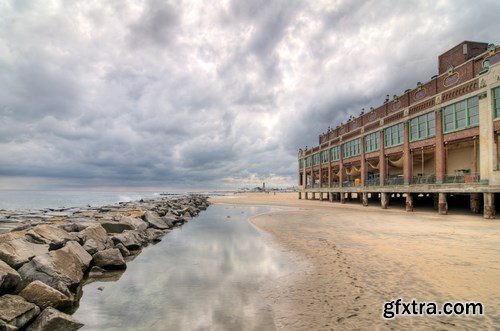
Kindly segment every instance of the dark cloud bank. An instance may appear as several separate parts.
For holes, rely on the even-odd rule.
[[[386,94],[398,94],[437,73],[437,56],[463,40],[498,42],[500,2],[496,1],[295,1],[273,0],[206,2],[184,1],[103,1],[99,3],[84,1],[0,1],[0,168],[0,188],[88,187],[107,186],[183,188],[229,188],[266,182],[282,186],[295,184],[296,154],[299,147],[316,145],[318,134],[366,108],[379,105]]]

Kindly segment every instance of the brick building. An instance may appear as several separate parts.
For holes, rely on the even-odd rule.
[[[299,198],[327,200],[344,202],[348,199],[357,198],[366,206],[371,201],[380,201],[381,207],[386,209],[392,198],[404,197],[407,211],[413,211],[414,199],[434,199],[435,208],[443,215],[448,211],[448,197],[457,195],[466,196],[473,213],[484,212],[484,218],[495,218],[494,196],[500,191],[500,158],[499,147],[500,125],[500,48],[492,44],[465,41],[438,57],[438,74],[426,83],[418,83],[417,88],[406,90],[403,95],[387,98],[384,104],[320,136],[318,146],[305,150],[299,150]]]

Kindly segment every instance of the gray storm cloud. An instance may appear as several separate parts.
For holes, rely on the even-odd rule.
[[[30,187],[30,181],[38,187],[59,186],[69,187],[124,186],[195,188],[228,188],[258,184],[262,181],[281,186],[295,185],[298,147],[316,145],[318,134],[369,107],[379,105],[386,94],[398,94],[437,73],[437,56],[465,39],[498,43],[500,2],[496,1],[286,1],[282,0],[204,2],[182,1],[14,1],[0,0],[0,182],[0,187]]]

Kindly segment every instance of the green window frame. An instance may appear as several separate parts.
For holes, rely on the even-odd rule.
[[[435,112],[431,112],[426,114],[419,116],[410,120],[409,126],[410,132],[410,141],[416,141],[429,138],[435,136]]]
[[[397,146],[403,144],[404,130],[404,126],[403,122],[398,124],[394,125],[385,129],[384,132],[384,146],[386,147],[390,147]]]
[[[306,162],[306,167],[311,167],[312,165],[312,156],[308,156],[310,157],[307,157]]]
[[[442,109],[443,129],[443,133],[448,133],[462,130],[479,125],[479,111],[478,98],[479,97],[475,96],[447,106]]]
[[[343,158],[347,158],[356,156],[360,155],[360,137],[356,139],[352,140],[343,144],[342,147]]]
[[[315,153],[313,156],[313,166],[316,166],[320,164],[320,153]]]
[[[304,159],[299,159],[299,169],[303,169],[304,167]]]
[[[322,164],[330,162],[329,161],[329,151],[327,150],[323,150],[325,151],[321,151],[321,160]]]
[[[496,87],[498,88],[493,89],[492,93],[493,95],[493,100],[494,114],[495,118],[499,118],[500,116],[500,87]]]
[[[379,132],[375,132],[367,135],[364,137],[365,147],[365,152],[367,153],[379,150],[380,144],[380,134]]]
[[[331,147],[330,152],[332,161],[336,161],[340,159],[340,147],[338,146],[336,146],[332,148]]]

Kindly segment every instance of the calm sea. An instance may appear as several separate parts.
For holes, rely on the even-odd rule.
[[[51,208],[74,207],[79,207],[90,206],[95,207],[123,202],[139,200],[142,198],[151,198],[160,196],[160,192],[124,192],[84,191],[50,191],[4,190],[0,190],[0,209],[38,209]]]

